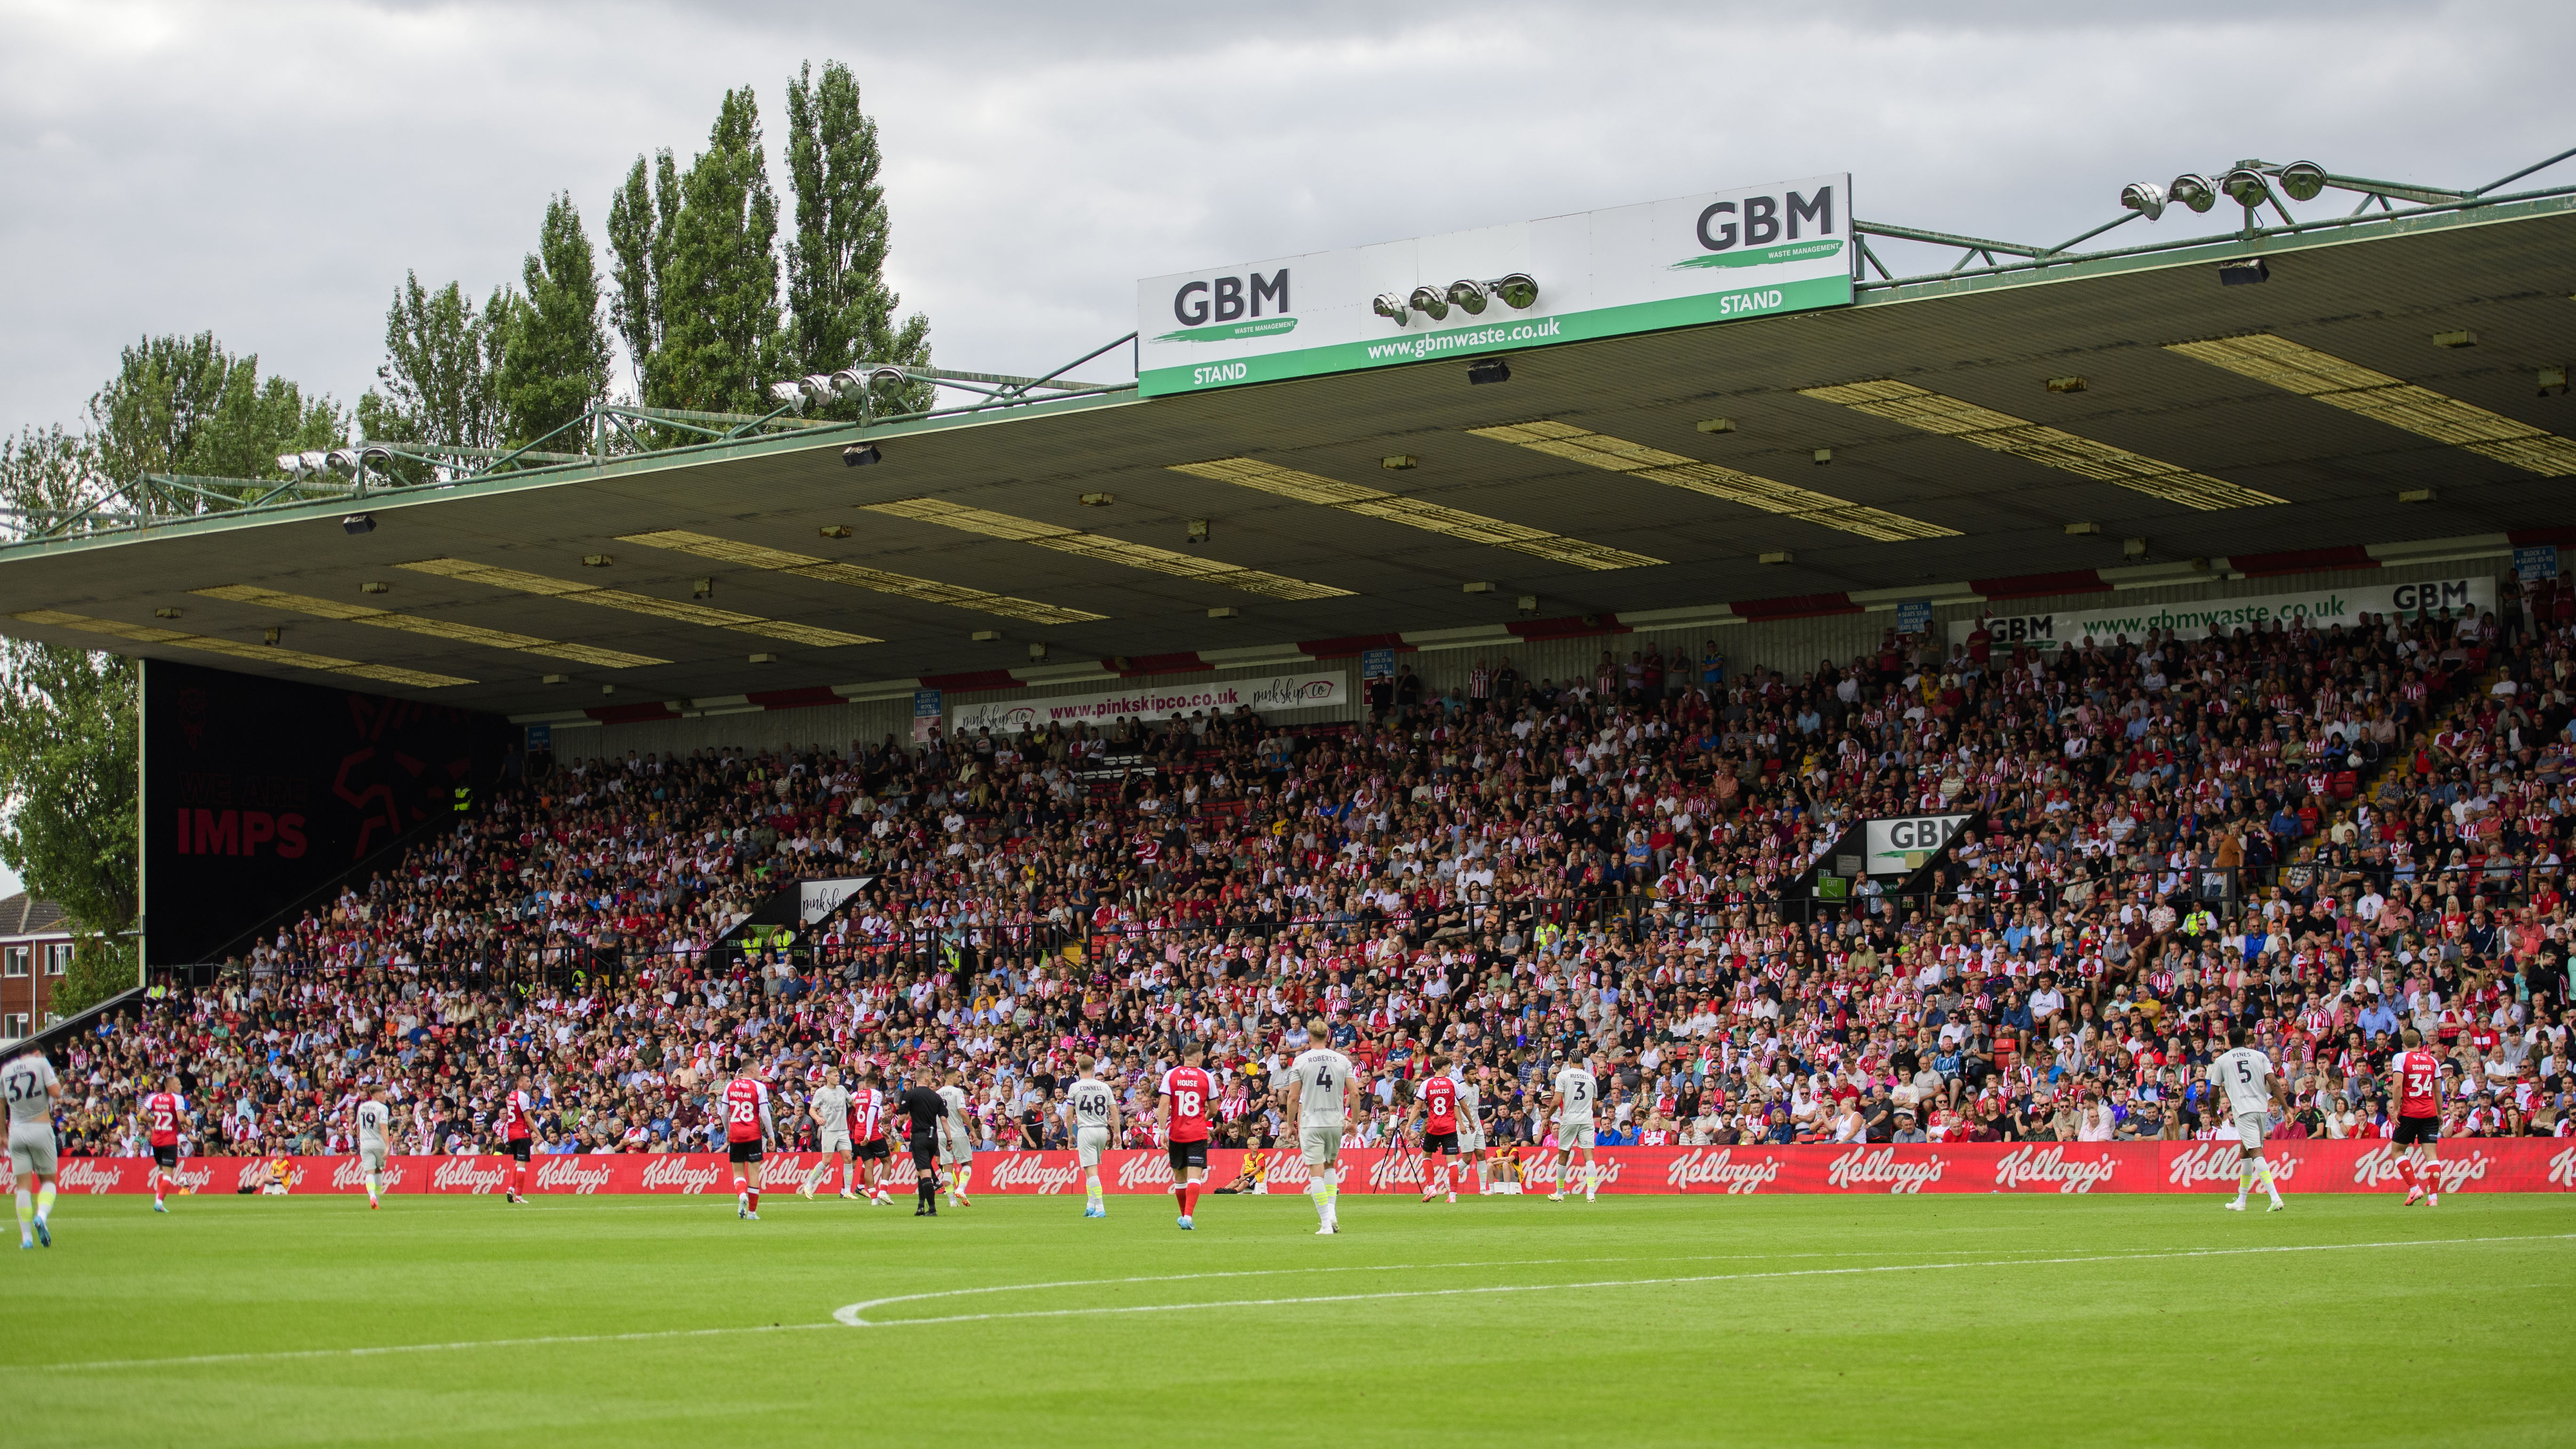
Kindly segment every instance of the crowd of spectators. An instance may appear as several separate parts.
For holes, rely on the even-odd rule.
[[[174,983],[70,1047],[64,1127],[74,1152],[137,1153],[136,1097],[175,1070],[199,1112],[193,1151],[232,1154],[345,1151],[359,1090],[385,1082],[412,1150],[463,1153],[490,1144],[496,1096],[524,1071],[536,1084],[543,1151],[704,1151],[717,1131],[707,1099],[738,1062],[769,1074],[790,1146],[812,1135],[799,1104],[822,1066],[871,1057],[904,1077],[962,1060],[987,1146],[1065,1146],[1064,1088],[1107,1059],[1141,1134],[1154,1075],[1186,1037],[1207,1044],[1224,1145],[1268,1145],[1282,1130],[1267,1088],[1316,1015],[1373,1081],[1351,1133],[1364,1146],[1401,1133],[1412,1081],[1457,1050],[1483,1073],[1495,1140],[1542,1142],[1552,1064],[1589,1053],[1608,1073],[1605,1141],[1646,1143],[2181,1138],[2216,1132],[2198,1069],[2241,1021],[2293,1087],[2281,1135],[2353,1138],[2387,1130],[2383,1066],[2408,1025],[2445,1056],[2454,1135],[2570,1132],[2566,879],[2576,622],[2521,598],[2495,612],[2082,641],[2046,652],[1906,639],[1800,676],[1636,649],[1576,681],[1525,680],[1503,659],[1443,693],[1400,676],[1360,724],[1295,727],[1242,715],[796,751],[546,763],[389,869],[272,931],[211,985]],[[1824,883],[1856,821],[1928,813],[1968,815],[1948,851],[1909,879]],[[866,882],[820,927],[742,934],[765,901],[815,877]]]

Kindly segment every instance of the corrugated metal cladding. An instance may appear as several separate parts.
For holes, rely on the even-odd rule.
[[[847,752],[857,743],[882,744],[888,736],[905,743],[911,738],[913,700],[908,697],[773,711],[752,710],[687,718],[596,726],[554,726],[553,745],[558,759],[624,757],[628,752],[683,755],[701,748],[734,748],[757,751],[824,749]],[[944,694],[943,708],[1000,700],[1041,700],[1127,689],[1197,689],[1228,682],[1262,680],[1285,674],[1343,674],[1355,700],[1360,663],[1356,658],[1247,669],[1225,669],[1121,679],[1103,674],[1099,680],[1015,690],[955,691]],[[1280,712],[1281,721],[1347,720],[1357,717],[1356,707]]]
[[[1401,653],[1397,659],[1423,678],[1427,692],[1463,691],[1478,660],[1496,668],[1507,656],[1529,682],[1591,680],[1604,650],[1620,661],[1652,644],[1686,657],[1692,670],[1710,640],[1726,656],[1730,677],[1759,665],[1798,679],[1828,658],[1840,664],[1876,647],[1896,616],[1881,611],[1762,623],[1641,628],[1626,634]],[[686,752],[706,747],[850,749],[855,741],[909,740],[912,702],[909,697],[781,711],[756,711],[588,728],[557,726],[556,749],[562,757]],[[1940,606],[1933,611],[1937,633],[1951,620],[1974,618],[1982,608],[1999,615],[2026,615],[2078,609],[2145,609],[2164,604],[2349,587],[2358,588],[2498,573],[2494,561],[2474,560],[2185,584],[2080,595]],[[1249,669],[1230,669],[1045,686],[1024,691],[953,692],[944,698],[948,707],[1006,698],[1039,700],[1123,688],[1187,688],[1294,673],[1344,673],[1356,701],[1361,661],[1350,658]],[[1357,705],[1347,709],[1301,711],[1278,717],[1285,721],[1356,719]]]
[[[1631,653],[1658,644],[1669,660],[1679,648],[1694,667],[1711,640],[1726,659],[1730,678],[1754,666],[1776,669],[1796,680],[1829,660],[1841,666],[1865,651],[1873,653],[1897,616],[1888,610],[1761,623],[1640,628],[1629,634],[1522,643],[1510,648],[1443,649],[1399,656],[1436,689],[1464,688],[1478,658],[1496,666],[1507,655],[1529,681],[1580,679],[1588,683],[1605,648],[1623,663]],[[1945,639],[1948,621],[1975,618],[1983,611],[1998,615],[2030,615],[2064,611],[2142,611],[2166,604],[2345,588],[2381,587],[2427,580],[2502,575],[2497,562],[2484,559],[2449,563],[2397,565],[2378,569],[2340,570],[1977,604],[1944,605],[1933,609],[1935,631]]]

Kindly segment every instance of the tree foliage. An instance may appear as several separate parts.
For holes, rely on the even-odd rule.
[[[122,351],[118,372],[89,402],[89,448],[94,471],[105,478],[128,483],[148,473],[246,479],[279,478],[275,458],[283,453],[330,446],[340,440],[346,422],[340,408],[326,397],[306,398],[297,384],[278,376],[261,377],[256,354],[233,356],[209,332],[190,337],[148,337]]]
[[[127,658],[13,639],[0,645],[0,798],[8,809],[0,828],[0,859],[19,875],[29,893],[61,904],[77,934],[72,973],[55,987],[51,1009],[67,1015],[135,983],[133,954],[120,934],[133,926],[138,908],[136,664]]]
[[[818,80],[803,66],[787,90],[788,137],[783,150],[795,199],[796,230],[786,249],[789,326],[786,363],[797,375],[825,374],[861,362],[928,365],[928,320],[918,312],[895,324],[900,299],[883,278],[892,229],[880,178],[882,160],[876,124],[861,108],[859,87],[848,66],[827,61]],[[909,411],[929,405],[929,386],[879,388],[871,400],[876,413]],[[857,416],[853,400],[833,404],[825,415]]]
[[[611,363],[609,338],[601,316],[601,293],[592,247],[570,196],[551,199],[541,228],[538,251],[526,256],[522,272],[525,299],[513,308],[496,384],[506,446],[542,445],[553,451],[575,450],[585,439],[571,435],[553,437],[606,397]]]
[[[611,312],[634,371],[634,396],[640,400],[651,393],[650,373],[661,352],[664,329],[664,278],[669,269],[681,194],[673,154],[666,149],[656,153],[649,173],[646,159],[639,155],[621,189],[613,196],[608,216],[608,232],[616,290],[612,295]]]
[[[414,272],[397,291],[386,316],[386,361],[376,369],[380,386],[361,397],[357,412],[361,431],[370,439],[490,448],[500,445],[503,429],[497,381],[517,301],[515,295],[498,288],[480,313],[456,281],[434,291],[425,289]]]
[[[762,146],[756,98],[748,86],[727,92],[704,151],[680,178],[680,195],[667,268],[662,275],[663,324],[660,355],[648,374],[645,401],[655,406],[737,412],[765,411],[767,387],[785,371],[780,331],[777,199],[770,186]]]
[[[769,384],[864,362],[929,363],[928,321],[918,314],[896,321],[900,299],[884,282],[891,227],[881,179],[883,160],[876,124],[862,110],[859,86],[847,65],[826,61],[818,74],[809,63],[789,82],[784,160],[795,198],[795,235],[779,246],[779,205],[766,168],[756,96],[750,86],[726,92],[704,150],[683,170],[668,150],[637,158],[607,212],[607,240],[612,262],[611,316],[635,370],[636,395],[649,405],[727,412],[767,412]],[[871,404],[880,413],[924,407],[932,389],[922,386],[880,388]],[[826,405],[824,416],[856,416],[854,401]]]

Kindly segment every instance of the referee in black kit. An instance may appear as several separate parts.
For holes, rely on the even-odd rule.
[[[918,1201],[915,1216],[937,1216],[937,1181],[938,1122],[947,1113],[948,1103],[932,1088],[918,1080],[906,1087],[897,1099],[897,1109],[908,1118],[910,1126],[910,1155],[916,1172]]]

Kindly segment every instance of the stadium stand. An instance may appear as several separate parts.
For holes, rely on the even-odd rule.
[[[1904,642],[1794,679],[1765,668],[1722,681],[1640,649],[1567,683],[1486,675],[1438,697],[1385,695],[1361,724],[1277,728],[1249,715],[821,750],[543,761],[448,832],[261,938],[211,979],[174,978],[70,1047],[69,1152],[139,1155],[136,1096],[175,1069],[202,1110],[198,1154],[345,1152],[357,1088],[389,1081],[411,1151],[457,1154],[488,1144],[506,1077],[535,1075],[546,1151],[703,1151],[718,1071],[733,1053],[768,1067],[796,1132],[812,1069],[866,1055],[903,1071],[964,1057],[990,1144],[1064,1146],[1059,1090],[1088,1062],[1113,1059],[1135,1108],[1183,1035],[1209,1042],[1225,1146],[1273,1143],[1268,1078],[1316,1013],[1377,1082],[1354,1138],[1381,1141],[1434,1052],[1456,1048],[1495,1070],[1494,1138],[1535,1141],[1548,1059],[1616,1051],[1615,1142],[2184,1139],[2216,1132],[2196,1067],[2243,1020],[2295,1087],[2285,1134],[2353,1138],[2388,1130],[2380,1074],[2402,1023],[2420,1026],[2456,1075],[2451,1135],[2569,1133],[2566,879],[2576,601],[2564,584],[2504,589],[2500,613],[2074,643],[2049,653]],[[1852,819],[1936,809],[1974,817],[1939,860],[1897,888],[1830,903],[1793,888]],[[735,930],[802,880],[865,879],[837,914],[783,937]]]

